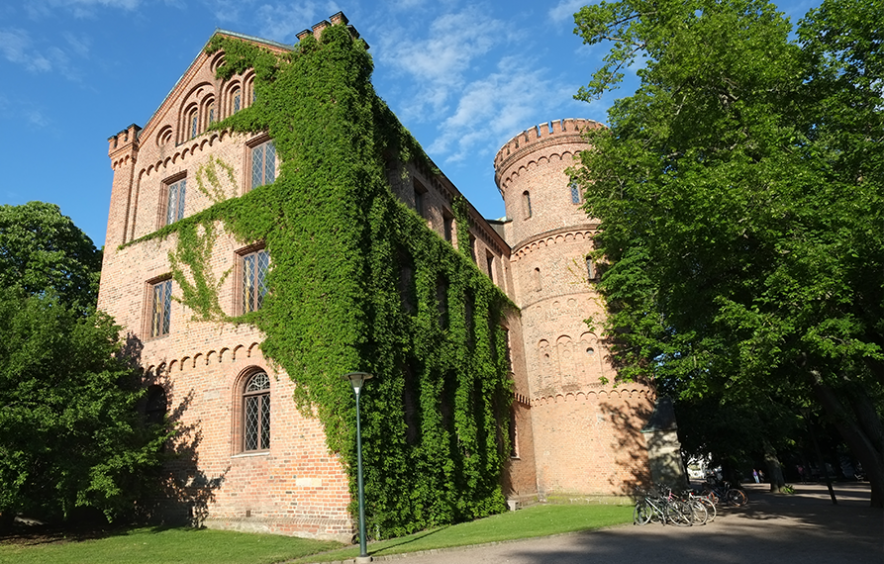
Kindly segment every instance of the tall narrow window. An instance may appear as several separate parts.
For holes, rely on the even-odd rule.
[[[172,282],[171,278],[152,284],[150,291],[151,295],[151,312],[150,337],[158,337],[167,335],[170,330],[171,306]]]
[[[400,267],[399,274],[399,290],[402,307],[405,312],[413,315],[416,311],[416,291],[413,262],[410,254],[404,251],[400,251],[397,255],[398,261]]]
[[[523,211],[525,220],[532,217],[532,208],[530,194],[528,191],[524,191],[522,196],[523,202]]]
[[[170,224],[183,218],[184,216],[186,196],[186,178],[183,178],[167,185],[167,191],[166,224]]]
[[[438,312],[438,323],[442,329],[447,329],[449,325],[448,296],[448,284],[443,280],[437,281],[436,296]]]
[[[243,451],[266,450],[270,448],[270,383],[268,375],[264,372],[258,372],[251,376],[245,386],[243,396]]]
[[[243,304],[242,311],[245,313],[259,310],[262,307],[264,298],[267,292],[266,276],[269,266],[269,255],[264,249],[242,256],[243,288],[243,292],[242,296]]]
[[[241,90],[237,87],[232,93],[232,102],[231,106],[232,110],[231,113],[237,113],[241,108]]]
[[[585,262],[586,260],[586,267],[589,280],[595,280],[597,276],[596,269],[591,257],[586,257]]]
[[[198,111],[195,107],[189,115],[190,133],[190,138],[192,139],[196,137],[198,133]]]
[[[476,252],[476,239],[474,235],[470,234],[469,238],[470,250],[470,255],[474,263],[477,263]]]
[[[453,236],[454,226],[453,227],[454,218],[446,213],[443,216],[443,225],[444,237],[450,244],[453,240]]]
[[[162,424],[166,415],[167,405],[166,393],[162,386],[156,385],[151,385],[148,389],[146,397],[145,416],[147,424]]]
[[[581,203],[581,196],[579,187],[576,181],[570,184],[570,191],[572,204],[576,205]]]
[[[272,140],[251,148],[251,189],[275,182],[276,163],[275,146]]]
[[[503,339],[504,343],[504,357],[506,361],[508,369],[511,373],[513,371],[512,366],[511,345],[510,342],[510,335],[508,329],[502,326]]]
[[[209,104],[208,108],[207,117],[207,121],[209,126],[213,125],[215,121],[215,105],[214,101]]]
[[[516,406],[514,401],[510,411],[509,439],[510,441],[510,458],[519,458],[518,439],[518,434],[516,414]]]
[[[541,272],[539,268],[535,268],[533,272],[533,287],[534,291],[540,291],[542,288],[542,283]]]
[[[425,195],[427,191],[421,184],[416,181],[414,183],[414,192],[415,210],[421,217],[425,217]]]
[[[486,252],[486,263],[487,271],[488,275],[492,282],[496,283],[495,270],[494,255],[489,252]]]

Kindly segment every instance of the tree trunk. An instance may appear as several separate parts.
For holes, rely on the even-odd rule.
[[[776,451],[770,443],[766,439],[763,441],[764,457],[767,469],[767,477],[770,484],[770,491],[776,493],[781,493],[782,489],[785,485],[784,478],[782,472],[782,467],[776,453]]]
[[[814,379],[814,391],[836,428],[861,464],[871,485],[871,507],[884,508],[884,446],[882,424],[867,394],[838,394],[829,386],[823,382],[819,372],[811,372]],[[852,411],[845,409],[842,399],[847,401]]]

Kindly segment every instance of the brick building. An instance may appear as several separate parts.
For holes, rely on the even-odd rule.
[[[148,380],[147,417],[173,417],[180,431],[176,449],[189,455],[174,463],[177,479],[166,484],[180,504],[165,510],[183,512],[207,526],[349,540],[354,529],[348,509],[351,499],[347,473],[338,456],[329,451],[319,419],[301,414],[291,399],[295,384],[261,355],[262,333],[248,324],[193,321],[186,307],[173,298],[180,291],[171,280],[169,257],[175,241],[162,238],[138,240],[178,220],[274,181],[281,166],[269,136],[206,130],[209,126],[254,102],[252,69],[225,80],[215,78],[223,53],[210,54],[200,53],[142,130],[134,124],[109,139],[109,155],[114,173],[99,303],[128,332],[131,354],[136,354]],[[513,385],[512,429],[513,453],[503,476],[502,491],[514,503],[557,495],[579,497],[625,495],[649,476],[648,450],[642,430],[654,407],[654,390],[639,384],[603,385],[600,379],[614,377],[604,345],[584,321],[605,311],[593,289],[594,267],[587,257],[595,224],[580,208],[581,196],[564,172],[585,144],[579,133],[597,122],[576,119],[551,122],[525,131],[508,142],[493,160],[498,187],[506,205],[506,219],[485,220],[469,205],[469,241],[458,241],[452,206],[460,192],[443,174],[409,163],[401,164],[408,174],[390,174],[390,191],[426,220],[426,227],[458,248],[468,244],[476,264],[521,310],[506,315]],[[220,283],[218,297],[225,314],[236,315],[260,308],[271,258],[256,242],[243,243],[222,232],[211,249],[209,263]],[[204,189],[205,164],[214,162],[229,180],[220,193]],[[220,31],[281,54],[291,49],[286,45]],[[317,38],[325,26],[347,23],[342,13],[312,29]]]

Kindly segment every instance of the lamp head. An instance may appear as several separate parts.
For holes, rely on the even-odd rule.
[[[340,376],[344,379],[349,380],[356,394],[359,394],[362,387],[365,381],[374,378],[372,374],[361,372],[353,372]]]

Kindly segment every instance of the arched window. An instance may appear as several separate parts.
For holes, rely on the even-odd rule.
[[[188,114],[188,123],[190,134],[190,139],[195,138],[199,132],[198,125],[198,112],[196,107]]]
[[[264,372],[256,372],[248,378],[243,390],[243,451],[269,450],[270,446],[270,381],[268,375]]]
[[[523,195],[523,210],[525,219],[532,218],[532,209],[530,195],[529,191],[524,191],[522,197]]]
[[[238,112],[242,106],[242,100],[241,91],[238,87],[231,92],[231,114]]]
[[[216,118],[215,107],[215,102],[213,101],[208,104],[207,109],[207,125],[210,126],[214,124]]]
[[[542,288],[542,281],[541,272],[539,268],[535,268],[533,274],[533,280],[532,278],[533,286],[533,291],[540,291]]]

